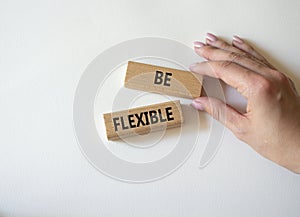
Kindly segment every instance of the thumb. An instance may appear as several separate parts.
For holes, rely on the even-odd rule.
[[[222,101],[218,99],[210,97],[200,97],[193,100],[192,105],[195,108],[199,110],[205,111],[215,119],[219,121],[232,131],[234,134],[238,134],[241,132],[245,131],[246,123],[245,125],[246,120],[245,116],[240,113],[236,110]]]

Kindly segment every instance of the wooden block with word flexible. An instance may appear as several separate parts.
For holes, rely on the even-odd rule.
[[[201,75],[187,71],[180,70],[164,67],[158,66],[135,62],[129,61],[127,67],[126,75],[125,80],[125,87],[144,91],[160,93],[162,94],[175,96],[187,98],[192,98],[199,97],[201,93],[203,77]]]
[[[108,140],[115,140],[131,136],[138,135],[146,134],[155,131],[162,130],[181,126],[183,119],[181,107],[179,100],[175,101],[172,101],[140,107],[134,108],[127,110],[119,111],[111,113],[107,113],[103,115],[105,123],[106,128],[106,132]]]

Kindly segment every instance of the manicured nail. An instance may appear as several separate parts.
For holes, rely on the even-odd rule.
[[[235,35],[234,37],[233,35],[233,41],[238,43],[241,44],[245,42],[239,37]]]
[[[218,39],[215,35],[211,33],[207,33],[206,35],[206,39],[211,42],[217,41]]]
[[[197,101],[195,100],[193,101],[192,101],[191,105],[196,109],[203,111],[204,109],[203,105]]]
[[[205,44],[201,42],[197,41],[194,42],[194,47],[196,48],[200,48],[204,46],[205,46]]]
[[[207,38],[206,39],[206,44],[211,45],[209,44],[213,43],[213,41]]]

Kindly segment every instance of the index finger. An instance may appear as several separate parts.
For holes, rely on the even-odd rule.
[[[224,82],[233,87],[240,93],[247,98],[249,98],[251,91],[254,87],[254,85],[262,76],[236,63],[229,61],[204,61],[206,62],[197,63],[190,66],[190,70],[193,72],[223,80]]]

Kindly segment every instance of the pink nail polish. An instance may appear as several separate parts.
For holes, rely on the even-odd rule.
[[[207,33],[206,38],[212,42],[219,40],[218,39],[215,35],[211,33]]]
[[[194,47],[196,48],[200,48],[204,46],[205,46],[205,44],[201,42],[197,41],[194,42]]]
[[[234,37],[233,35],[233,41],[241,44],[245,42],[239,37],[235,35]]]
[[[207,38],[206,39],[206,44],[208,44],[208,45],[212,43],[213,43],[213,41]]]
[[[202,104],[202,98],[200,97],[196,98],[193,100],[198,103]]]
[[[193,107],[199,110],[203,111],[204,109],[203,105],[198,102],[195,100],[190,104],[193,106]]]

